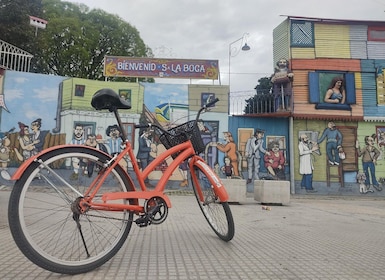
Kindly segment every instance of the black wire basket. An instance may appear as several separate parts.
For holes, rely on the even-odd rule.
[[[203,152],[205,148],[201,135],[200,131],[196,122],[197,121],[188,121],[188,122],[170,129],[169,128],[168,133],[161,134],[159,138],[160,142],[164,145],[166,149],[170,149],[170,148],[182,143],[187,142],[185,141],[191,140],[196,154]],[[171,156],[174,158],[180,153],[176,153]]]

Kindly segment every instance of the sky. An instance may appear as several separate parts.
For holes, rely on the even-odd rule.
[[[202,80],[156,79],[156,83],[180,83],[228,85],[230,80],[230,90],[232,94],[241,95],[252,95],[259,79],[263,77],[269,77],[273,74],[275,63],[273,59],[273,29],[286,19],[286,15],[293,16],[361,20],[374,20],[385,21],[385,0],[296,0],[290,1],[282,0],[148,0],[70,0],[69,2],[83,3],[92,9],[97,8],[118,16],[135,27],[146,45],[151,48],[156,58],[202,59],[218,60],[220,71],[219,80],[215,81]],[[241,51],[241,47],[246,43],[250,46],[250,51]]]

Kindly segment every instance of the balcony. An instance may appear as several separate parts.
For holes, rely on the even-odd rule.
[[[269,93],[248,92],[232,94],[230,96],[230,115],[256,116],[281,117],[286,116],[290,116],[293,108],[292,103],[292,92],[291,88],[287,88],[276,86],[275,85]]]

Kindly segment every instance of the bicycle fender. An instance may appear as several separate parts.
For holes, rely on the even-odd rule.
[[[38,154],[31,157],[22,163],[20,166],[13,175],[12,174],[11,180],[18,180],[28,167],[36,161],[36,159],[37,159],[54,150],[60,150],[64,148],[79,147],[79,145],[65,144],[63,145],[59,145],[48,148],[42,151]],[[81,146],[86,149],[96,150],[101,153],[105,154],[109,156],[111,156],[102,151],[91,147],[85,146]]]
[[[210,182],[215,190],[216,196],[217,194],[221,202],[227,202],[229,198],[228,194],[224,186],[224,185],[220,179],[208,165],[203,159],[199,158],[198,160],[194,161],[194,163],[192,164],[199,166],[201,169],[205,174],[210,181]]]

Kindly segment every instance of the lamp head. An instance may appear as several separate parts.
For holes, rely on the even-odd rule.
[[[248,44],[246,42],[245,45],[242,47],[242,51],[246,51],[250,50],[250,46],[246,45]]]

